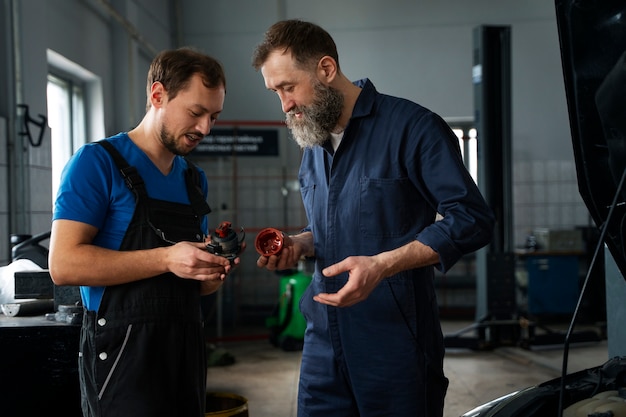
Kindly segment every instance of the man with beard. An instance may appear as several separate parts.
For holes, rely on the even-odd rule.
[[[311,284],[299,303],[306,322],[298,398],[298,417],[442,416],[448,381],[443,372],[444,347],[433,282],[435,266],[445,273],[461,256],[488,244],[493,234],[494,216],[463,164],[457,138],[440,117],[416,103],[379,93],[368,79],[351,83],[340,69],[336,46],[329,33],[313,23],[287,19],[271,26],[253,54],[253,66],[262,73],[266,87],[278,95],[294,139],[304,150],[298,178],[309,223],[301,233],[286,237],[280,254],[258,258],[257,266],[271,270],[291,269],[302,256],[315,258],[315,271]]]
[[[226,86],[222,65],[211,57],[189,48],[161,51],[150,65],[147,82],[147,109],[144,118],[135,129],[84,146],[76,152],[64,169],[54,209],[49,258],[50,273],[56,285],[79,285],[84,308],[79,357],[79,373],[84,416],[205,416],[206,368],[204,333],[200,305],[201,295],[216,291],[239,258],[233,261],[207,252],[205,238],[208,234],[206,214],[211,210],[207,203],[207,182],[205,174],[185,158],[209,132],[223,108]]]

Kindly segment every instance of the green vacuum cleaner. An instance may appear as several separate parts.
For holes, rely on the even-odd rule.
[[[287,351],[294,351],[301,350],[303,346],[304,333],[306,328],[306,321],[299,309],[299,302],[301,298],[312,279],[312,275],[307,273],[307,269],[303,260],[297,270],[282,271],[280,274],[279,293],[280,293],[279,300],[271,316],[266,319],[266,326],[270,331],[270,342],[275,346]]]

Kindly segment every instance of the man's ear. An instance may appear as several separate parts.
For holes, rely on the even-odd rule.
[[[334,80],[337,74],[338,70],[336,61],[332,57],[328,56],[324,56],[319,60],[317,70],[319,79],[325,81],[328,85]]]
[[[157,107],[157,108],[162,106],[167,96],[167,94],[164,88],[163,84],[157,81],[152,84],[150,91],[150,101],[153,107]]]

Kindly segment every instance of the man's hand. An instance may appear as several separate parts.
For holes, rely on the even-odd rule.
[[[217,280],[223,281],[232,268],[230,261],[226,258],[207,252],[205,243],[185,242],[180,242],[168,248],[165,260],[169,271],[182,278],[191,279],[202,281]]]
[[[348,271],[348,281],[338,292],[333,294],[325,293],[316,294],[313,298],[314,300],[323,304],[339,307],[346,307],[351,306],[366,299],[380,282],[384,278],[383,274],[384,268],[375,257],[359,256],[354,256],[347,258],[340,262],[325,268],[322,272],[325,277],[332,277]]]
[[[283,237],[283,245],[282,249],[278,254],[269,256],[260,256],[257,261],[257,266],[272,271],[289,269],[297,267],[299,260],[304,256],[314,256],[313,239],[311,232],[305,232],[298,235]]]
[[[271,271],[290,269],[291,268],[296,267],[301,255],[301,249],[300,245],[294,243],[294,241],[288,236],[283,236],[283,246],[281,250],[278,254],[269,256],[260,256],[257,261],[257,266],[261,268],[265,268]]]
[[[345,307],[353,305],[366,299],[374,289],[383,279],[407,270],[435,264],[439,262],[439,256],[433,249],[416,240],[394,250],[383,252],[373,256],[356,256],[348,257],[338,263],[329,266],[322,271],[323,275],[327,277],[335,276],[341,273],[348,272],[348,282],[335,294],[322,293],[313,297],[315,301],[332,306]]]
[[[243,253],[246,247],[246,243],[242,242],[240,250],[237,257],[231,261],[228,268],[224,268],[224,273],[217,278],[211,278],[206,280],[202,280],[201,285],[201,295],[208,295],[213,293],[219,290],[223,284],[225,279],[228,274],[234,270],[237,265],[239,265],[240,261],[239,255]],[[207,242],[205,242],[205,248]],[[225,258],[219,257],[225,259]]]

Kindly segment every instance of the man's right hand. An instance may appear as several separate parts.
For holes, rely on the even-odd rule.
[[[284,235],[283,240],[283,248],[278,254],[269,256],[260,256],[257,261],[257,266],[271,271],[291,269],[297,267],[299,260],[304,256],[314,256],[313,236],[311,232],[305,232],[300,234],[291,236]]]
[[[205,243],[185,242],[180,242],[168,248],[166,259],[168,270],[181,278],[192,279],[203,281],[218,280],[223,281],[232,268],[230,260],[220,256],[207,252]],[[236,258],[234,263],[239,264],[239,258]]]

